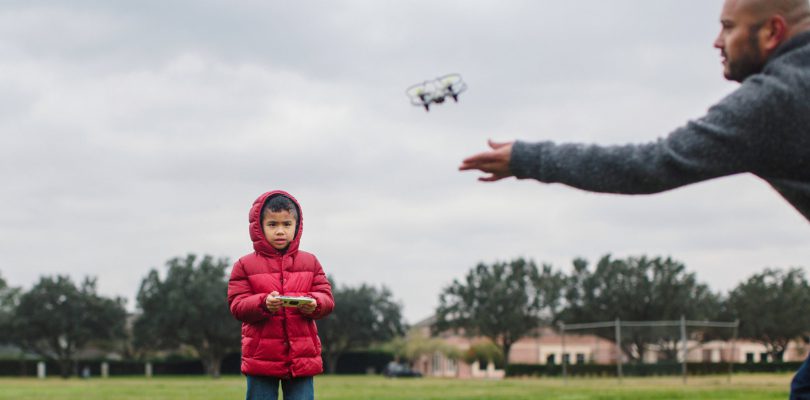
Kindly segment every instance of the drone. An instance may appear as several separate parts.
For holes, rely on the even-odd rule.
[[[431,104],[442,104],[449,96],[457,103],[459,94],[466,90],[467,86],[459,74],[449,74],[444,76],[418,84],[412,86],[407,89],[406,94],[410,97],[412,105],[419,106],[423,106],[428,113]]]

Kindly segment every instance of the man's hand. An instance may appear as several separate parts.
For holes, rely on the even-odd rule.
[[[265,304],[268,311],[275,313],[281,308],[282,304],[282,300],[276,298],[279,294],[277,291],[273,291],[266,297]]]
[[[479,177],[478,181],[493,182],[508,177],[512,176],[509,167],[512,147],[514,142],[508,142],[498,143],[488,139],[488,144],[492,150],[474,155],[463,160],[462,164],[459,168],[460,171],[471,170],[478,170],[491,175]]]
[[[298,305],[300,312],[306,315],[312,314],[316,308],[317,306],[317,301],[313,297],[313,301],[308,303],[305,303]]]

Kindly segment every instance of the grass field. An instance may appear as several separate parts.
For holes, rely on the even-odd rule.
[[[339,399],[563,399],[571,400],[614,399],[787,399],[791,376],[787,374],[758,374],[753,375],[735,375],[729,384],[724,376],[704,377],[692,377],[685,386],[679,378],[627,378],[620,384],[614,379],[590,378],[562,380],[557,378],[537,379],[510,379],[498,381],[426,378],[422,379],[390,379],[374,376],[316,376],[316,398],[320,400]],[[204,377],[158,377],[149,379],[138,377],[82,380],[74,378],[66,380],[55,378],[40,380],[33,378],[0,378],[0,399],[30,400],[39,399],[78,400],[123,399],[189,400],[224,399],[244,399],[245,382],[242,377],[230,376],[215,380]]]

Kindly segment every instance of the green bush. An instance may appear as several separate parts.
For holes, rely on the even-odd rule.
[[[657,376],[680,375],[682,370],[682,363],[659,363],[657,364],[623,364],[622,370],[624,376]],[[506,367],[506,376],[510,377],[527,376],[562,376],[562,365],[512,364]],[[798,370],[802,362],[783,362],[781,363],[736,363],[732,366],[734,372],[759,373],[792,372]],[[572,364],[567,366],[567,375],[574,376],[592,377],[597,376],[617,376],[617,370],[616,365],[592,364]],[[687,374],[692,375],[702,375],[725,374],[729,372],[729,363],[687,363]]]
[[[373,368],[376,373],[381,373],[387,364],[395,358],[390,352],[380,351],[351,351],[343,354],[339,357],[335,374],[365,374],[369,368]],[[324,362],[325,371],[328,370],[328,365],[326,365],[326,358]]]

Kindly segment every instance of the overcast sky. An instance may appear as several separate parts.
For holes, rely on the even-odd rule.
[[[140,281],[154,267],[164,272],[166,260],[189,253],[209,254],[234,260],[252,250],[247,227],[247,210],[258,195],[272,189],[287,189],[301,202],[305,221],[301,248],[316,254],[337,283],[387,285],[401,303],[411,324],[433,313],[440,291],[475,265],[524,256],[568,272],[574,257],[595,261],[604,254],[672,256],[716,290],[726,290],[767,267],[809,266],[810,230],[807,222],[764,182],[750,175],[732,176],[645,197],[592,194],[563,186],[511,179],[491,184],[476,182],[476,173],[456,171],[463,157],[484,150],[486,138],[617,144],[652,141],[696,117],[737,86],[723,80],[719,54],[713,47],[722,0],[591,1],[223,1],[24,1],[0,3],[0,274],[10,285],[28,288],[44,275],[96,276],[101,294],[128,297],[131,310]],[[410,104],[404,92],[409,85],[452,72],[461,73],[469,87],[458,102],[437,106],[428,113]]]

